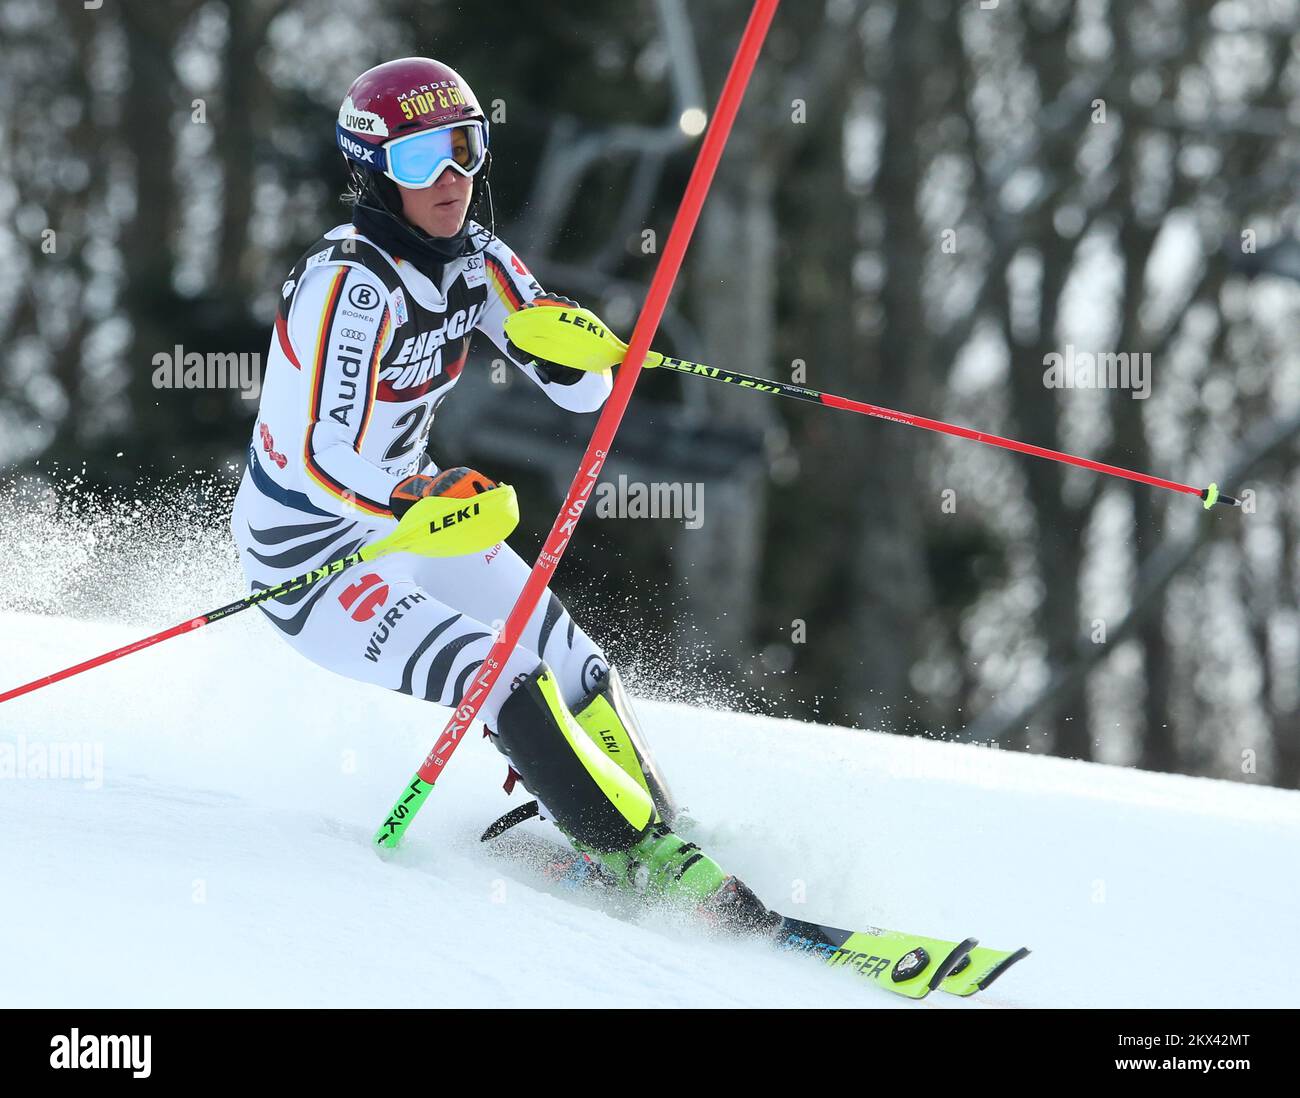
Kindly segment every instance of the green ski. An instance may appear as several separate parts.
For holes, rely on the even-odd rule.
[[[832,968],[846,968],[860,978],[895,994],[919,1000],[935,989],[966,997],[988,986],[1009,967],[1029,953],[1024,949],[1009,953],[979,947],[975,938],[958,942],[874,927],[853,931],[773,913],[778,920],[772,941],[777,948],[805,953]],[[512,811],[488,828],[482,839],[492,843],[493,854],[536,868],[548,883],[569,891],[605,890],[623,899],[631,898],[594,859],[556,841],[517,831],[502,839],[504,833],[537,813],[531,803]]]
[[[940,985],[964,962],[977,944],[976,939],[967,939],[959,943],[892,930],[873,928],[851,932],[782,915],[776,938],[777,947],[806,952],[823,960],[829,967],[847,967],[863,978],[888,991],[919,1000]]]
[[[942,982],[939,988],[945,992],[964,997],[985,989],[1014,964],[1029,955],[1030,951],[1023,947],[1013,951],[1001,951],[983,947],[978,947],[971,950]]]

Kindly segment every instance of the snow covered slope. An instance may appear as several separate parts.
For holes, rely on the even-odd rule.
[[[1300,921],[1294,854],[1300,841],[1300,794],[645,702],[641,713],[678,797],[700,823],[694,837],[775,907],[842,925],[879,924],[1035,952],[986,994],[968,1002],[936,994],[917,1007],[837,973],[751,943],[710,942],[684,927],[643,919],[632,923],[526,884],[516,868],[485,856],[476,840],[483,826],[512,803],[500,792],[504,763],[485,741],[466,742],[395,860],[376,858],[368,837],[440,729],[445,710],[331,676],[300,659],[252,612],[0,707],[0,918],[7,961],[0,975],[0,1006],[141,1005],[761,1005],[987,1009],[1001,1005],[1296,1005],[1290,972],[1269,964],[1264,944],[1287,939]],[[119,644],[150,630],[9,611],[0,614],[0,669],[8,686]],[[59,762],[56,744],[81,777],[37,776]]]

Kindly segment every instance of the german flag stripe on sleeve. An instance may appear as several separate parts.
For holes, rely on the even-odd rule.
[[[368,384],[358,432],[354,444],[354,450],[361,451],[375,404],[382,353],[390,325],[390,311],[385,306],[375,340],[368,369]]]
[[[319,325],[313,359],[313,369],[310,410],[311,420],[314,424],[319,418],[321,393],[322,389],[330,335],[344,284],[348,276],[349,268],[340,267],[333,280],[327,293]]]
[[[368,514],[391,516],[391,510],[387,504],[370,500],[337,481],[315,458],[313,438],[320,416],[321,398],[330,338],[343,287],[351,270],[347,267],[340,267],[327,292],[315,346],[310,402],[310,423],[304,437],[304,466],[308,474],[330,495]],[[373,402],[373,390],[368,395],[364,421],[368,421]]]
[[[287,330],[287,324],[283,310],[277,310],[275,322],[275,330],[281,350],[291,364],[296,369],[301,370],[301,364],[289,338]]]
[[[313,436],[317,424],[313,422],[306,433],[304,448],[304,459],[307,472],[323,489],[336,498],[368,514],[391,516],[391,508],[386,504],[381,504],[367,498],[337,481],[315,460],[313,452]]]
[[[508,272],[506,266],[490,253],[485,253],[486,267],[491,283],[497,295],[510,312],[518,311],[523,307],[524,301]]]

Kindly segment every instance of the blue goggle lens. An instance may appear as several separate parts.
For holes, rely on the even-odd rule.
[[[427,132],[394,142],[387,150],[388,168],[394,178],[403,185],[422,186],[431,183],[448,166],[458,169],[464,174],[472,175],[482,166],[485,150],[481,128],[475,124]]]

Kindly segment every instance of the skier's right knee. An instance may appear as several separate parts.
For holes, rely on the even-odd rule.
[[[636,844],[656,820],[655,802],[645,788],[603,752],[574,718],[561,697],[555,677],[545,661],[517,687],[500,707],[497,723],[497,743],[528,789],[544,803],[562,829],[573,839],[601,851],[625,850]]]

